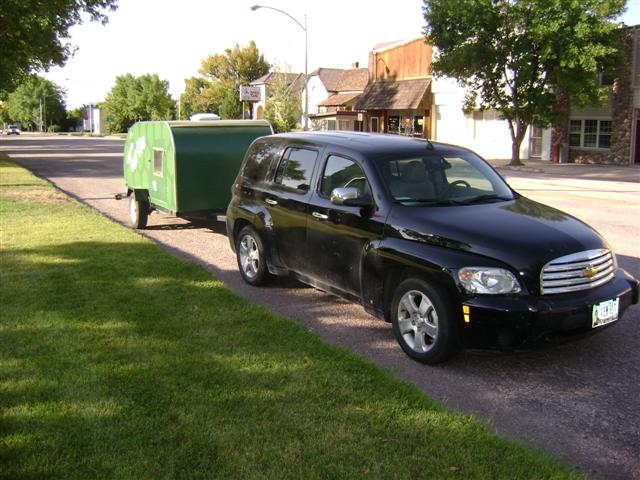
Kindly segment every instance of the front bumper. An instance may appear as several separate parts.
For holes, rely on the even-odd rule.
[[[609,325],[617,324],[628,307],[638,303],[640,294],[640,282],[620,268],[614,278],[606,284],[594,289],[566,294],[539,296],[477,296],[466,299],[462,302],[463,309],[467,312],[462,321],[462,332],[465,343],[471,346],[496,342],[499,347],[508,348],[541,340],[552,340],[595,333],[607,327],[592,328],[592,307],[608,300],[619,298],[618,320]]]

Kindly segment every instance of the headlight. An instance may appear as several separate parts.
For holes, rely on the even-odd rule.
[[[521,291],[520,284],[514,275],[509,271],[501,268],[479,267],[464,267],[458,271],[458,279],[465,290],[470,293],[487,294],[502,294],[517,293]]]

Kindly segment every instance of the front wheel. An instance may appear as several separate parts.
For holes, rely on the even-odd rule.
[[[150,208],[149,203],[145,201],[136,200],[134,192],[130,195],[129,210],[130,215],[129,220],[131,227],[138,229],[144,229],[147,225],[148,216]]]
[[[435,364],[443,361],[455,354],[459,348],[459,342],[455,318],[446,293],[441,289],[421,279],[413,278],[404,281],[399,285],[393,297],[391,314],[394,334],[403,351],[412,358],[425,364]]]
[[[266,283],[271,277],[266,264],[266,260],[264,248],[262,240],[256,230],[250,226],[244,226],[241,230],[237,238],[236,249],[237,261],[240,272],[244,280],[248,283],[255,286]]]

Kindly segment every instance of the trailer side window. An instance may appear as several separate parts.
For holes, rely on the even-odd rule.
[[[159,176],[163,176],[164,161],[165,153],[164,149],[157,148],[153,147],[153,166],[154,174]]]

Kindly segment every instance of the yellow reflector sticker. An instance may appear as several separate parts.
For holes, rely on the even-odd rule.
[[[463,318],[465,323],[470,323],[470,308],[468,305],[464,305],[462,306]]]

